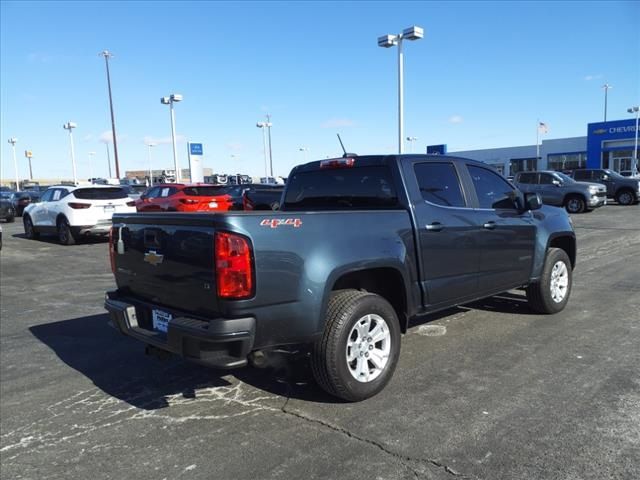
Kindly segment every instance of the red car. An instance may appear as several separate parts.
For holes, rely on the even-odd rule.
[[[229,187],[206,184],[174,184],[162,184],[151,187],[136,201],[136,207],[138,212],[178,211],[183,212],[224,211],[232,209],[234,202],[228,191]]]

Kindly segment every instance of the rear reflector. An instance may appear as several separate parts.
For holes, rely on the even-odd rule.
[[[217,293],[219,297],[227,299],[241,299],[253,296],[253,285],[252,254],[249,242],[245,237],[235,234],[223,232],[215,232],[215,262],[217,285]]]
[[[355,166],[355,158],[341,158],[339,159],[333,159],[321,161],[320,168],[347,168]]]
[[[68,204],[71,208],[76,209],[86,209],[92,206],[91,205],[91,204],[82,203],[74,202],[69,202]]]

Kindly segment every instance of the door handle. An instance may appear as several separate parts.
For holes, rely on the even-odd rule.
[[[442,230],[444,226],[439,222],[434,222],[431,224],[426,225],[426,230],[431,231],[438,232]]]
[[[483,224],[483,228],[487,229],[492,230],[496,228],[496,223],[493,221],[489,221]]]

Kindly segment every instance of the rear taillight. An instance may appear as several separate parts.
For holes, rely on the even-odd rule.
[[[250,297],[253,293],[253,277],[251,248],[248,239],[242,236],[235,234],[223,232],[215,232],[215,261],[217,285],[217,293],[219,297],[227,299],[241,299]]]
[[[70,207],[74,209],[86,209],[90,207],[92,205],[90,204],[74,202],[70,202],[68,203],[69,207]]]
[[[109,252],[111,269],[114,276],[116,271],[115,266],[115,249],[113,235],[114,237],[114,228],[116,227],[111,227],[109,231]]]
[[[137,204],[136,203],[135,201],[130,201],[126,202],[126,204],[128,207],[133,207]]]

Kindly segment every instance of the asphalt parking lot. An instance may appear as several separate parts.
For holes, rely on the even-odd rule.
[[[573,217],[578,239],[578,261],[571,300],[564,311],[554,316],[535,315],[528,308],[521,292],[513,292],[429,317],[414,325],[403,340],[400,362],[392,382],[377,396],[359,404],[337,403],[313,383],[303,360],[285,362],[276,370],[245,369],[221,373],[175,359],[161,361],[144,355],[143,345],[108,328],[103,302],[104,291],[114,288],[105,241],[97,240],[66,248],[52,240],[29,241],[22,236],[22,223],[3,224],[3,247],[0,257],[0,319],[1,476],[5,479],[79,478],[208,479],[324,478],[329,479],[640,479],[640,208],[611,205]]]

